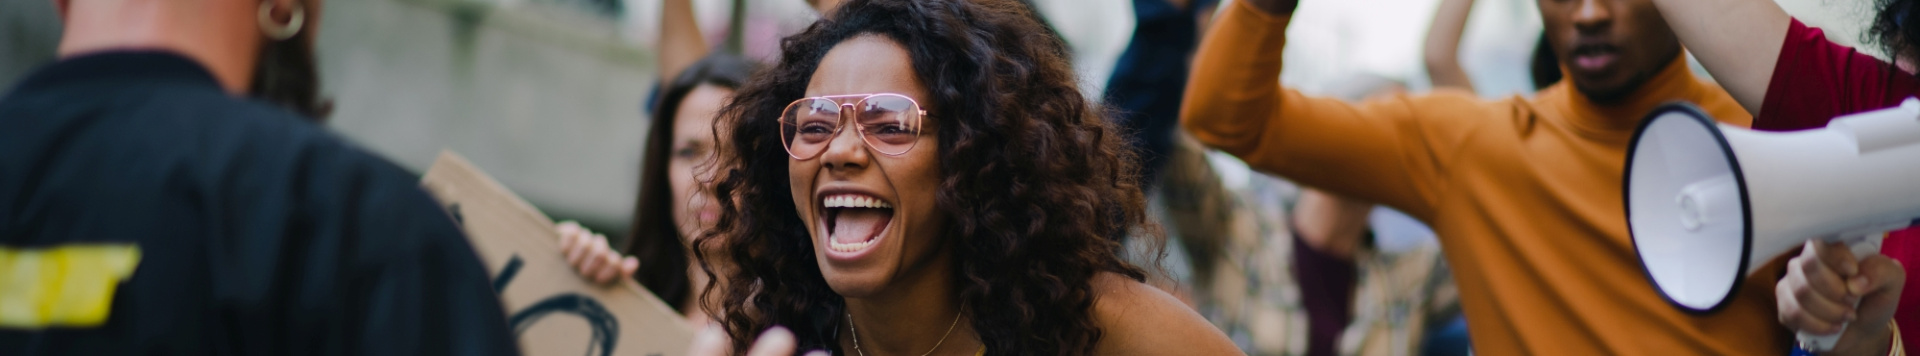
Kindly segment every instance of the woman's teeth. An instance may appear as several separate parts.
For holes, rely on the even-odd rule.
[[[872,244],[875,240],[869,240],[860,242],[844,243],[829,240],[829,248],[835,251],[842,252],[854,252],[862,250]]]
[[[822,205],[828,209],[826,216],[827,220],[828,246],[830,250],[841,252],[857,252],[870,247],[877,239],[877,235],[884,230],[891,216],[892,205],[872,196],[860,194],[837,194],[824,197]]]
[[[824,198],[824,207],[829,208],[893,208],[887,202],[867,196],[852,194],[843,194],[841,195],[835,195]]]

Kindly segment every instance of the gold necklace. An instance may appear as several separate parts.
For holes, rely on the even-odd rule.
[[[964,303],[959,313],[958,311],[955,318],[950,324],[949,328],[930,350],[920,356],[927,356],[938,349],[950,335],[957,323],[960,316],[964,314],[965,307]],[[865,356],[863,351],[860,347],[857,330],[851,318],[850,309],[846,314],[846,318],[848,322],[850,333],[852,337],[853,345],[857,353],[861,356]]]

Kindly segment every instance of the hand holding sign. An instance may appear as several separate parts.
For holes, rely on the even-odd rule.
[[[536,355],[684,355],[693,332],[680,315],[629,278],[609,284],[594,283],[580,277],[564,257],[560,245],[561,236],[553,222],[456,154],[444,152],[422,179],[422,185],[443,204],[458,221],[487,267],[509,316],[509,325],[515,332],[524,353]]]
[[[639,262],[635,257],[622,256],[620,252],[610,247],[607,239],[604,235],[592,232],[572,221],[565,221],[558,224],[557,231],[561,236],[560,245],[565,254],[566,260],[577,269],[580,275],[596,283],[605,284],[620,280],[632,279],[639,266]]]

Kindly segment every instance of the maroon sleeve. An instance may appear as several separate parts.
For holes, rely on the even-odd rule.
[[[1920,79],[1870,55],[1829,41],[1820,29],[1808,27],[1796,19],[1790,25],[1760,111],[1754,119],[1753,129],[1780,131],[1824,127],[1827,122],[1837,116],[1894,106],[1920,89]]]

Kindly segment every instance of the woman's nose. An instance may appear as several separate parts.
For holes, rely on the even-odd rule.
[[[834,133],[821,157],[826,167],[830,169],[839,168],[846,168],[866,165],[870,157],[862,140],[857,127],[847,127],[854,124],[845,121],[848,111],[842,110],[842,127]],[[847,107],[853,104],[842,104]]]

